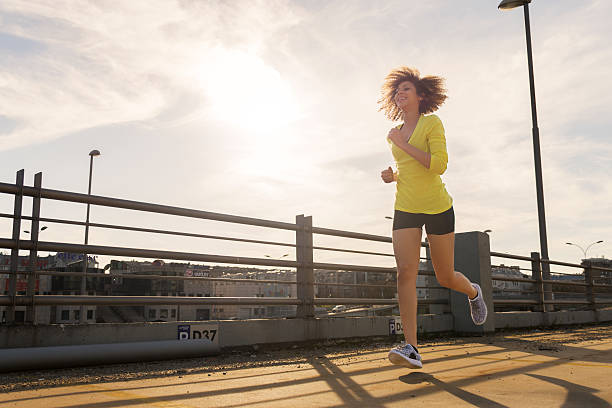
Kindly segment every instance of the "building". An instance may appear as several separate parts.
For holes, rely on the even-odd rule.
[[[495,280],[496,277],[504,278],[504,277],[528,279],[531,279],[531,276],[521,273],[519,266],[506,266],[503,264],[491,267],[493,295],[497,298],[501,298],[524,297],[525,294],[530,293],[534,291],[534,287],[533,283],[525,282],[511,281]]]
[[[34,295],[80,295],[81,278],[77,276],[54,276],[41,274],[37,276]],[[36,306],[36,324],[49,324],[60,323],[65,324],[76,323],[80,322],[80,306],[56,305],[52,306]],[[76,272],[83,272],[83,254],[58,253],[56,254],[37,258],[37,271]],[[18,272],[24,274],[19,274],[16,283],[16,295],[26,295],[26,291],[30,264],[30,256],[19,256],[18,261]],[[10,274],[2,273],[10,271],[10,255],[0,254],[0,283],[3,295],[9,295]],[[93,295],[102,291],[103,285],[102,280],[87,278],[88,293]],[[16,306],[15,313],[15,322],[25,322],[26,306]],[[86,306],[86,321],[92,323],[96,321],[96,306]],[[95,257],[89,257],[87,273],[103,273],[103,270],[96,268],[97,263]],[[0,306],[1,319],[2,323],[6,322],[8,307]]]

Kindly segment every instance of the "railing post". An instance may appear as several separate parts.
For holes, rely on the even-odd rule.
[[[595,296],[593,283],[593,271],[591,261],[586,260],[585,271],[585,281],[588,286],[586,286],[586,298],[589,303],[589,310],[596,310]]]
[[[312,216],[306,217],[303,214],[296,216],[296,259],[298,263],[296,278],[297,282],[297,298],[303,302],[297,308],[296,317],[301,318],[309,318],[314,317],[314,280],[313,255]]]
[[[543,312],[545,309],[544,296],[544,292],[542,278],[542,273],[540,256],[539,252],[531,252],[531,267],[532,279],[536,280],[535,287],[535,299],[539,302],[537,306],[534,307],[534,311],[539,312]]]
[[[15,322],[16,293],[18,277],[19,249],[19,245],[21,224],[24,178],[24,169],[20,169],[16,174],[16,184],[19,190],[15,195],[14,204],[14,211],[12,239],[15,243],[15,247],[11,249],[11,261],[8,293],[11,298],[11,303],[8,308],[7,313],[7,323],[12,324]]]
[[[455,269],[463,273],[471,282],[479,284],[488,309],[488,317],[485,323],[480,326],[474,325],[470,314],[468,298],[465,294],[450,290],[450,306],[454,321],[454,331],[459,332],[480,333],[495,332],[495,314],[494,309],[491,270],[491,259],[489,235],[479,231],[471,232],[459,233],[455,235]]]
[[[31,298],[31,303],[27,307],[26,312],[25,321],[36,325],[36,310],[35,301],[36,283],[38,276],[37,271],[38,263],[37,248],[39,237],[40,204],[41,200],[40,195],[42,183],[42,173],[40,172],[35,175],[34,182],[34,186],[37,190],[37,195],[33,198],[32,213],[31,232],[32,249],[30,250],[29,267],[29,271],[26,295]]]
[[[543,283],[543,287],[544,299],[546,301],[553,301],[553,292],[551,283]],[[547,262],[542,262],[541,260],[541,264],[542,278],[544,280],[551,280],[550,269],[550,264]],[[542,309],[546,312],[551,312],[555,310],[554,304],[548,303],[544,303],[544,308]]]

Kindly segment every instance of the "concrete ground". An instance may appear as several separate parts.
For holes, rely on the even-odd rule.
[[[337,341],[311,345],[305,347],[244,349],[218,357],[71,369],[16,373],[0,376],[0,406],[5,407],[214,407],[403,407],[407,406],[440,407],[612,407],[612,325],[601,325],[550,330],[501,332],[491,336],[455,338],[433,338],[422,341],[420,348],[424,361],[423,370],[412,370],[391,365],[386,357],[390,344],[387,338],[369,339],[368,344]]]

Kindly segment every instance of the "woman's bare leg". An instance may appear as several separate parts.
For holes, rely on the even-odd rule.
[[[442,235],[436,235],[428,234],[428,239],[433,267],[438,281],[440,285],[468,295],[470,299],[477,296],[477,292],[468,279],[461,273],[454,270],[454,232]]]
[[[417,347],[417,305],[416,282],[420,257],[420,253],[422,232],[422,228],[406,228],[393,231],[393,246],[397,267],[397,285],[399,306],[404,335],[406,342]]]

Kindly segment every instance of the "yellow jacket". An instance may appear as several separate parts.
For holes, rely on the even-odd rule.
[[[397,168],[397,177],[395,209],[401,211],[413,213],[434,214],[442,213],[450,208],[453,202],[440,177],[446,170],[448,161],[444,128],[440,119],[435,115],[426,115],[421,114],[414,131],[408,143],[421,150],[431,154],[430,168],[428,169],[411,156],[388,139]]]

